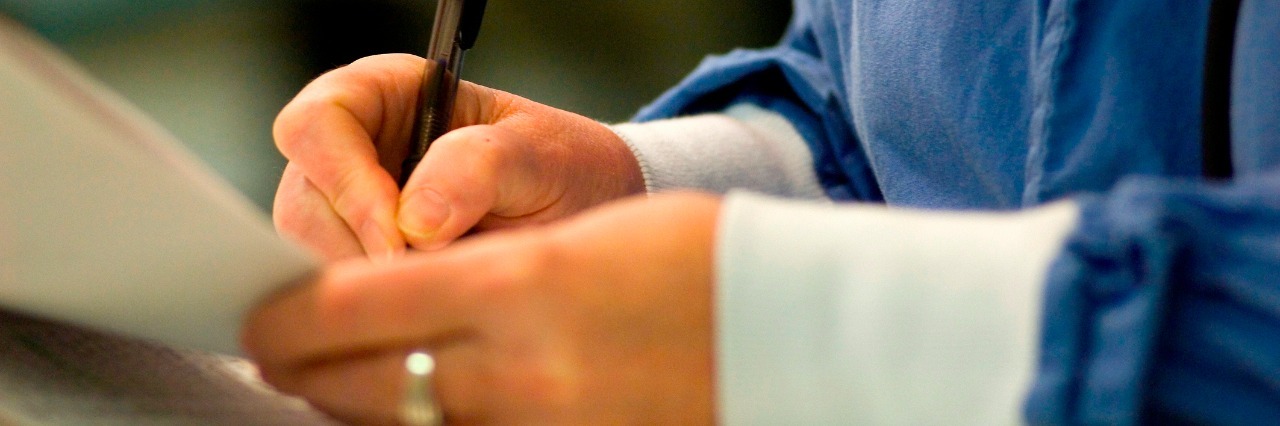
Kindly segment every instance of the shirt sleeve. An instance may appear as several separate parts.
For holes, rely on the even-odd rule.
[[[1044,276],[1078,218],[1077,205],[1067,202],[1018,213],[962,213],[899,209],[863,204],[838,204],[790,201],[737,192],[730,194],[722,211],[717,252],[717,364],[721,420],[726,424],[1018,424],[1022,419],[1022,401],[1036,373]]]
[[[1044,337],[1038,377],[1027,402],[1028,421],[1039,424],[1132,424],[1141,421],[1182,424],[1255,424],[1261,419],[1280,419],[1280,287],[1280,188],[1280,175],[1241,178],[1227,186],[1152,178],[1132,178],[1104,195],[1081,197],[1081,222],[1068,239],[1063,253],[1050,270],[1046,290]]]
[[[722,213],[717,250],[718,386],[722,419],[727,424],[835,424],[839,423],[906,424],[1119,424],[1251,424],[1280,416],[1280,221],[1280,175],[1262,175],[1220,185],[1146,177],[1130,178],[1113,190],[1016,213],[968,213],[906,210],[865,205],[804,203],[731,192]]]
[[[1178,2],[1187,8],[1154,9],[1143,3],[1111,2],[1105,7],[1049,8],[1040,52],[1046,72],[1036,78],[1044,93],[1036,106],[1042,131],[1032,141],[1032,151],[1040,150],[1029,180],[1040,182],[1031,194],[1037,201],[1071,194],[1082,204],[1082,220],[1048,275],[1040,372],[1025,407],[1028,421],[1038,424],[1265,424],[1280,419],[1280,237],[1280,102],[1280,62],[1280,2],[1248,1],[1240,2],[1230,105],[1232,158],[1237,178],[1227,183],[1200,180],[1200,98],[1203,33],[1177,30],[1134,36],[1134,23],[1189,23],[1203,32],[1208,2]],[[1174,34],[1190,42],[1170,43]]]
[[[814,173],[812,157],[802,137],[784,116],[751,104],[738,104],[721,113],[707,113],[694,116],[640,123],[621,124],[611,127],[627,144],[639,162],[649,193],[677,189],[696,189],[723,194],[732,189],[748,189],[763,193],[794,198],[824,198],[824,193]]]
[[[760,50],[739,49],[721,56],[708,57],[685,79],[638,113],[634,121],[643,122],[723,110],[734,104],[751,103],[783,115],[803,137],[810,150],[817,179],[828,197],[837,200],[882,201],[883,197],[869,162],[847,118],[851,116],[848,105],[843,99],[840,83],[832,76],[840,70],[838,46],[832,45],[838,32],[833,23],[822,18],[827,11],[814,10],[813,2],[796,2],[791,24],[778,46]]]
[[[1036,192],[1029,202],[1071,197],[1069,203],[996,216],[892,210],[869,214],[866,206],[795,203],[734,193],[729,196],[720,222],[717,271],[718,376],[722,419],[727,423],[816,424],[875,422],[918,424],[1008,423],[1061,424],[1209,423],[1258,424],[1280,416],[1280,277],[1280,172],[1250,174],[1228,184],[1196,183],[1190,175],[1196,167],[1178,167],[1178,173],[1138,171],[1126,163],[1151,159],[1127,149],[1140,144],[1183,165],[1196,157],[1164,146],[1187,137],[1121,140],[1121,162],[1100,162],[1094,149],[1070,163],[1091,165],[1078,176],[1090,183]],[[738,52],[706,61],[694,74],[639,115],[639,122],[691,115],[747,101],[786,116],[810,147],[818,180],[831,199],[880,200],[875,178],[857,171],[866,162],[839,99],[816,34],[824,30],[801,9],[779,48]],[[1233,127],[1237,166],[1274,167],[1276,140],[1276,119],[1257,119],[1255,125]],[[1264,66],[1240,94],[1242,98],[1271,99],[1275,70]],[[1277,117],[1270,102],[1257,102],[1261,112],[1233,107],[1235,116]],[[1123,121],[1102,134],[1112,137],[1133,126]],[[1108,119],[1111,111],[1079,110]],[[1262,33],[1267,46],[1274,45],[1273,31]],[[1178,133],[1175,125],[1154,134]],[[1006,238],[1017,244],[991,243]]]

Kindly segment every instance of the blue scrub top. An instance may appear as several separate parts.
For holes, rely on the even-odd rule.
[[[988,0],[796,0],[792,24],[778,46],[764,50],[741,50],[707,60],[684,81],[637,115],[641,121],[719,110],[736,102],[752,102],[788,116],[810,145],[818,178],[831,198],[939,209],[1019,209],[1070,196],[1083,206],[1082,218],[1047,279],[1040,369],[1025,406],[1028,422],[1125,424],[1176,420],[1217,423],[1255,423],[1280,419],[1280,138],[1280,1],[1243,0],[1236,38],[1231,110],[1232,152],[1237,178],[1226,184],[1201,180],[1201,103],[1209,2],[1180,0],[1042,1]]]

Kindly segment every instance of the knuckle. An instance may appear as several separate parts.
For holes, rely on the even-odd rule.
[[[473,115],[483,122],[494,123],[510,118],[520,113],[524,107],[528,107],[529,102],[520,97],[504,91],[473,85],[475,98]]]
[[[350,225],[359,225],[368,217],[368,203],[360,198],[365,194],[358,189],[361,178],[360,173],[354,169],[343,169],[334,181],[333,187],[328,191],[327,197],[336,212]]]
[[[301,150],[308,140],[306,136],[315,127],[321,123],[317,123],[318,111],[327,105],[331,105],[335,95],[331,92],[312,88],[305,89],[301,94],[285,106],[277,116],[272,127],[273,137],[277,146],[286,157],[295,158],[292,154]]]
[[[344,282],[341,278],[335,278],[337,273],[332,271],[322,275],[315,294],[313,319],[318,335],[339,336],[358,332],[355,322],[359,315],[359,288],[354,285],[338,285]]]
[[[461,128],[450,133],[446,142],[442,137],[442,142],[453,145],[453,148],[466,153],[465,158],[476,163],[480,166],[492,168],[502,166],[510,155],[513,147],[508,143],[501,129],[490,125],[480,125]]]
[[[301,107],[291,103],[283,109],[274,122],[272,131],[274,141],[278,150],[287,158],[294,159],[293,153],[298,151],[305,140],[301,136],[305,131],[306,127],[310,125],[307,115],[297,112]]]
[[[518,238],[522,240],[513,254],[499,257],[489,271],[488,286],[482,294],[482,303],[511,308],[527,306],[547,297],[545,293],[546,285],[552,278],[549,273],[556,262],[557,255],[553,246],[542,239],[527,235]]]
[[[278,234],[287,239],[296,241],[303,240],[310,234],[307,218],[303,217],[301,212],[291,207],[293,204],[285,204],[281,207],[277,207],[272,217],[274,226]]]
[[[318,195],[305,176],[298,172],[296,167],[291,163],[286,169],[276,194],[272,209],[272,218],[274,226],[281,235],[298,239],[304,238],[309,235],[314,221],[314,215],[310,201],[313,197]]]
[[[504,130],[488,125],[481,125],[462,128],[449,133],[436,142],[437,146],[433,148],[435,158],[431,160],[434,164],[445,165],[430,175],[436,175],[423,181],[434,181],[447,186],[441,189],[449,190],[451,196],[462,205],[487,211],[497,202],[502,190],[503,178],[514,157],[520,155],[517,151],[519,147],[511,141]],[[438,175],[445,170],[449,171],[449,175]],[[463,188],[468,189],[464,191],[456,190]]]
[[[406,61],[413,64],[420,65],[423,60],[413,55],[401,53],[384,53],[365,56],[357,59],[351,62],[347,67],[353,67],[358,68],[362,67],[377,68],[382,68],[387,64],[394,61]]]
[[[505,362],[482,378],[492,391],[502,399],[510,401],[519,401],[519,405],[553,412],[580,407],[582,402],[587,398],[587,374],[577,358],[560,354],[555,351],[530,351],[527,347],[515,345],[507,348],[505,353],[496,355]]]
[[[554,412],[577,407],[582,399],[580,379],[573,374],[573,369],[558,365],[558,362],[548,362],[543,365],[519,365],[519,371],[514,371],[496,383],[497,392],[509,395],[514,399],[523,401],[522,405],[532,406]]]
[[[272,125],[272,133],[277,146],[286,157],[293,159],[304,149],[312,136],[322,135],[326,124],[337,114],[353,115],[348,107],[369,96],[361,93],[361,87],[344,81],[349,70],[344,67],[326,73],[317,78],[301,90],[298,95],[282,108]]]

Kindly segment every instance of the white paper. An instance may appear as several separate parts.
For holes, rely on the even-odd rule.
[[[0,307],[154,340],[166,344],[238,354],[238,335],[245,312],[275,290],[307,279],[316,268],[316,260],[305,251],[277,237],[264,214],[185,150],[168,134],[118,97],[95,84],[65,58],[0,18]]]

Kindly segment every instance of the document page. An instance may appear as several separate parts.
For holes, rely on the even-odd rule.
[[[0,310],[7,310],[152,340],[174,346],[237,354],[240,325],[246,312],[276,290],[308,280],[317,266],[313,256],[276,235],[266,215],[186,150],[175,139],[118,96],[96,84],[68,60],[41,41],[0,16]]]
[[[252,365],[240,359],[172,348],[11,314],[0,313],[0,425],[118,425],[122,426],[157,425],[338,425],[335,421],[313,409],[303,401],[276,393],[258,380]]]

